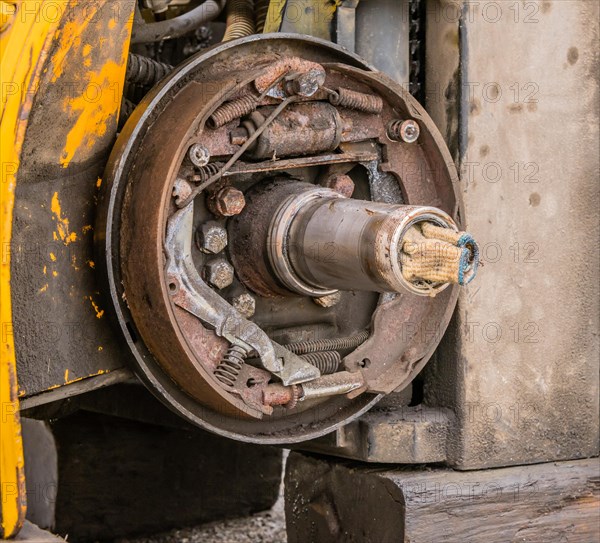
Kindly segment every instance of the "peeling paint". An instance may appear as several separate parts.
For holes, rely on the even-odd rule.
[[[104,310],[100,308],[96,302],[94,301],[92,296],[89,296],[88,298],[95,312],[98,319],[102,318],[104,314]]]
[[[77,240],[77,234],[74,232],[69,232],[69,221],[67,217],[62,216],[60,204],[57,191],[53,195],[51,203],[51,210],[54,215],[57,222],[57,232],[58,236],[63,243],[67,245]],[[52,237],[56,240],[56,236]]]

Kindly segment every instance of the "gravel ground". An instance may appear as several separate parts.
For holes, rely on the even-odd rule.
[[[194,528],[181,529],[149,537],[134,539],[122,539],[115,543],[286,543],[285,521],[282,507],[276,507],[270,511],[256,514],[250,517],[243,518],[220,522],[215,522]]]
[[[279,498],[271,510],[263,512],[247,517],[205,524],[197,527],[173,530],[162,534],[132,539],[119,539],[114,543],[288,543],[285,528],[285,518],[282,480]],[[284,468],[287,455],[287,450],[284,454]]]

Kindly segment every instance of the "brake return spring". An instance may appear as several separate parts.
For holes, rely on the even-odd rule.
[[[376,95],[368,94],[363,93],[344,88],[339,88],[335,90],[329,90],[328,100],[332,105],[365,112],[370,113],[377,114],[381,113],[383,106],[383,101],[381,97]]]
[[[349,349],[353,349],[359,346],[369,338],[369,332],[365,330],[350,337],[331,339],[313,340],[309,340],[285,345],[286,349],[297,355],[302,355],[324,351],[333,351]]]
[[[215,377],[224,385],[229,388],[233,388],[234,387],[247,355],[246,351],[242,347],[235,345],[231,345],[226,354],[218,365],[214,372]]]
[[[320,373],[324,375],[335,373],[338,369],[341,363],[341,355],[336,351],[325,351],[319,352],[309,353],[300,357],[312,365],[319,369]]]

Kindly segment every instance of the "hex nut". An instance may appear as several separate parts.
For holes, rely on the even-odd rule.
[[[209,284],[219,289],[226,288],[232,284],[234,277],[234,269],[232,265],[223,258],[218,258],[209,261],[205,266],[204,271],[205,277]]]
[[[224,250],[228,242],[227,230],[218,224],[216,223],[206,223],[196,230],[196,244],[199,250],[208,254],[216,254]]]
[[[324,186],[331,189],[338,193],[347,198],[351,197],[355,189],[355,185],[352,179],[348,175],[344,174],[334,174],[329,176],[325,182]]]
[[[341,298],[341,292],[337,291],[338,292],[321,297],[317,298],[313,298],[313,301],[318,305],[324,308],[328,308],[332,307],[336,305],[340,302]]]
[[[209,200],[209,206],[214,214],[218,216],[229,217],[237,215],[245,208],[245,198],[243,192],[231,186],[228,186],[221,189],[215,194],[213,199]]]
[[[255,300],[253,296],[247,293],[243,293],[233,298],[232,305],[243,317],[248,318],[252,317],[254,315],[256,308],[256,304]]]

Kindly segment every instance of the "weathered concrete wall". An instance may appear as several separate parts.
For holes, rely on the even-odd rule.
[[[598,186],[598,33],[599,3],[585,0],[562,0],[537,2],[467,2],[456,12],[457,2],[432,3],[429,17],[438,17],[437,25],[447,33],[437,40],[460,50],[460,70],[444,85],[427,91],[440,93],[439,104],[430,110],[447,135],[452,136],[453,114],[460,122],[457,135],[467,227],[481,243],[485,267],[460,299],[455,320],[426,376],[426,403],[451,407],[457,413],[457,425],[449,450],[450,462],[458,468],[468,469],[584,457],[598,454],[598,323]],[[443,81],[444,66],[429,65],[428,74]],[[427,61],[435,63],[435,52],[430,51]],[[452,25],[458,32],[453,39]],[[456,75],[460,82],[457,94]]]

